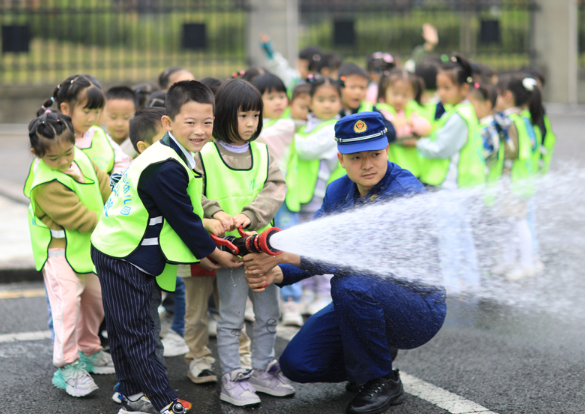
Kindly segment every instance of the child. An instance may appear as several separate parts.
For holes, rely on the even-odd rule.
[[[339,162],[337,156],[337,148],[334,131],[334,126],[339,117],[338,113],[341,109],[341,92],[339,83],[330,78],[321,78],[309,79],[311,100],[310,105],[311,112],[308,117],[306,126],[301,128],[295,135],[294,142],[294,152],[288,169],[287,180],[288,190],[286,198],[287,207],[290,211],[299,212],[299,219],[301,223],[311,220],[313,216],[321,206],[328,183],[339,177]],[[330,289],[330,275],[322,275],[302,281],[302,297],[299,292],[291,296],[293,301],[300,301],[301,312],[307,314],[314,314],[331,302]]]
[[[341,66],[343,62],[343,58],[339,55],[332,52],[328,52],[323,54],[319,60],[316,65],[316,73],[324,77],[329,77],[333,79],[338,79],[338,71]]]
[[[416,110],[417,113],[432,124],[441,117],[444,111],[444,107],[442,112],[437,114],[437,106],[440,102],[437,92],[437,76],[440,64],[440,60],[430,59],[426,59],[416,65],[415,74],[418,77],[423,81],[424,87],[424,91],[421,100],[421,105]]]
[[[177,275],[176,263],[194,263],[199,261],[209,268],[218,268],[205,257],[210,256],[222,267],[238,267],[242,262],[229,253],[218,250],[204,227],[212,230],[222,224],[211,221],[202,223],[201,190],[201,177],[193,172],[195,163],[191,153],[198,152],[211,137],[214,115],[214,98],[210,89],[196,81],[183,81],[174,84],[168,91],[166,103],[166,114],[161,120],[167,132],[163,138],[143,152],[130,167],[115,188],[104,209],[92,238],[92,258],[99,275],[111,349],[125,409],[146,395],[156,410],[164,414],[183,413],[185,408],[177,401],[177,395],[169,384],[165,369],[155,353],[156,343],[154,323],[149,311],[156,275],[158,284],[171,291]]]
[[[96,163],[100,169],[109,175],[115,172],[122,171],[128,167],[131,160],[111,138],[107,136],[104,130],[95,124],[99,121],[105,102],[105,97],[99,83],[96,79],[89,75],[74,75],[69,77],[56,87],[51,98],[44,102],[40,112],[52,106],[53,102],[57,105],[57,110],[70,117],[75,131],[76,146],[86,153],[92,161]]]
[[[162,91],[165,92],[175,83],[180,81],[189,80],[195,80],[193,73],[186,69],[181,67],[171,67],[168,68],[160,74],[158,79],[159,85]]]
[[[383,74],[380,80],[378,91],[378,100],[383,103],[378,103],[377,107],[382,113],[385,118],[391,121],[395,128],[397,140],[394,144],[390,145],[388,155],[390,161],[398,164],[401,168],[409,170],[416,177],[420,177],[420,167],[421,159],[415,148],[403,146],[404,140],[413,138],[429,136],[431,132],[431,126],[430,122],[418,115],[415,108],[422,106],[421,98],[423,91],[422,81],[417,77],[403,69],[395,69],[390,72]]]
[[[421,169],[421,183],[444,190],[480,186],[485,183],[485,163],[482,153],[482,142],[477,132],[478,122],[472,106],[466,98],[473,81],[473,73],[468,61],[460,56],[456,55],[442,67],[437,76],[438,93],[443,104],[452,106],[438,121],[430,138],[419,139],[416,143],[417,149],[427,158]],[[477,267],[477,258],[472,234],[466,213],[466,204],[454,199],[442,203],[438,211],[439,242],[440,260],[445,283],[451,293],[458,294],[464,288],[477,288],[479,284],[479,273]]]
[[[507,140],[504,150],[503,176],[509,178],[509,188],[505,188],[500,201],[502,206],[503,214],[511,219],[510,233],[506,239],[503,248],[502,262],[491,271],[495,274],[505,274],[506,279],[515,280],[534,275],[533,248],[533,241],[528,219],[530,200],[534,193],[534,185],[533,178],[537,171],[538,165],[534,160],[539,158],[537,131],[538,125],[542,117],[541,95],[536,80],[521,74],[514,74],[501,77],[498,83],[498,95],[496,110],[503,113],[498,119],[506,133]],[[530,119],[523,119],[522,112],[529,108]]]
[[[256,88],[241,79],[234,79],[226,81],[218,90],[216,120],[213,131],[214,142],[205,146],[199,156],[204,173],[205,197],[203,204],[205,215],[219,220],[231,230],[239,227],[260,232],[269,227],[272,220],[285,197],[286,187],[283,176],[276,162],[269,153],[266,145],[254,142],[262,130],[262,97]],[[220,318],[217,331],[218,352],[222,377],[220,399],[237,406],[251,405],[261,403],[255,392],[263,392],[275,396],[286,396],[294,394],[294,389],[282,375],[277,361],[274,357],[275,330],[269,326],[279,319],[278,289],[269,287],[263,293],[251,293],[244,278],[244,268],[236,270],[218,269],[216,275],[219,294],[219,306]],[[244,312],[248,296],[253,300],[255,316],[252,356],[252,370],[242,369],[238,350],[238,338],[244,325]],[[239,234],[233,231],[227,234]]]
[[[153,82],[147,82],[135,85],[132,88],[135,93],[137,97],[137,111],[145,107],[147,102],[148,102],[149,98],[152,93],[160,90],[159,86]]]
[[[166,132],[162,124],[161,118],[165,115],[165,108],[145,108],[135,113],[130,121],[129,129],[130,141],[138,156],[153,144],[161,140]],[[166,363],[164,359],[164,353],[167,348],[160,339],[161,323],[158,308],[161,304],[162,300],[161,288],[156,283],[152,291],[152,295],[150,303],[150,315],[154,323],[155,329],[156,346],[155,351],[157,357],[166,369]],[[112,190],[122,177],[125,172],[113,174],[110,178],[110,186]],[[114,388],[115,392],[112,398],[116,403],[122,403],[123,397],[119,392],[119,383]],[[146,407],[154,409],[148,398],[143,398],[138,402],[142,405],[141,410],[142,412]],[[187,412],[193,406],[190,402],[183,400],[179,400]]]
[[[129,132],[129,121],[134,115],[137,109],[137,97],[135,92],[127,86],[118,86],[110,88],[106,93],[105,120],[106,131],[117,145],[121,145],[128,140]]]
[[[222,82],[221,80],[216,78],[210,77],[206,77],[202,79],[201,78],[200,82],[209,87],[214,94],[215,95],[216,94],[219,87],[221,86]]]
[[[365,101],[369,81],[368,74],[364,69],[357,65],[352,63],[348,63],[341,66],[338,73],[341,87],[341,99],[342,107],[339,113],[341,117],[360,112],[370,112],[368,111],[381,112],[373,104]],[[383,117],[384,122],[387,129],[386,135],[390,143],[396,139],[394,127],[392,122]]]
[[[307,83],[298,83],[292,91],[289,107],[283,116],[292,118],[295,124],[295,130],[297,131],[306,124],[309,111],[310,98],[310,94],[309,94],[311,86]]]
[[[263,104],[262,120],[263,122],[262,132],[256,141],[266,144],[275,160],[283,172],[286,173],[286,169],[290,156],[290,146],[292,142],[295,128],[294,123],[291,119],[283,118],[284,111],[286,110],[288,103],[285,84],[276,76],[272,74],[266,74],[255,78],[252,84],[258,89],[262,96]]]
[[[52,312],[55,335],[54,341],[53,364],[58,368],[51,379],[54,385],[75,397],[85,396],[99,388],[88,373],[114,374],[114,368],[110,355],[104,353],[97,334],[103,315],[101,291],[90,256],[90,236],[98,221],[98,215],[110,193],[107,175],[96,166],[83,151],[76,149],[74,132],[70,117],[48,111],[28,124],[31,151],[39,161],[29,189],[26,194],[31,200],[29,212],[29,225],[34,256],[37,270],[42,270]]]
[[[390,71],[396,67],[396,62],[393,56],[388,53],[378,52],[374,52],[367,57],[366,66],[369,76],[370,84],[369,82],[365,100],[370,103],[376,104],[378,96],[378,85],[382,74]]]

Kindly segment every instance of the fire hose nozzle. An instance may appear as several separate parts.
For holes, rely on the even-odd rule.
[[[212,234],[210,235],[220,250],[228,251],[235,255],[242,256],[252,253],[264,253],[275,256],[283,252],[272,247],[270,243],[270,238],[275,234],[281,231],[281,228],[274,227],[267,229],[260,234],[249,235],[245,233],[242,226],[239,226],[238,231],[242,237],[229,236],[219,237]]]

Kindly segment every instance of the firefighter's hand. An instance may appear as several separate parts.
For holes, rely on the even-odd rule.
[[[206,230],[216,236],[221,237],[225,235],[225,231],[224,227],[220,221],[216,219],[202,219],[203,225]]]
[[[250,253],[242,258],[244,262],[246,273],[253,275],[262,275],[270,272],[273,268],[279,264],[279,256],[275,256],[269,255],[265,253]]]
[[[213,214],[212,218],[219,221],[222,225],[224,229],[224,232],[233,230],[237,227],[234,225],[234,221],[233,217],[223,211],[219,211],[214,214]]]
[[[281,268],[277,266],[267,273],[262,275],[253,275],[246,272],[244,276],[250,288],[254,292],[263,292],[267,286],[274,283],[278,283],[282,282],[283,278],[283,274]]]

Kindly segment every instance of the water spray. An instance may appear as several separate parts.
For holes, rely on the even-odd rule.
[[[274,256],[280,255],[283,251],[273,248],[270,241],[273,235],[281,231],[281,229],[276,227],[272,227],[259,234],[255,234],[249,235],[244,231],[242,225],[237,229],[241,237],[236,237],[231,235],[220,237],[210,234],[213,240],[220,250],[227,251],[238,256],[244,256],[251,253],[265,253]]]

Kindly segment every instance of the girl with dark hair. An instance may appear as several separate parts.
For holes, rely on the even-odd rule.
[[[421,169],[421,180],[424,184],[444,190],[482,186],[485,182],[485,161],[483,157],[483,146],[478,131],[478,121],[472,105],[467,98],[470,88],[473,84],[473,72],[468,61],[461,56],[455,55],[442,67],[437,76],[438,93],[443,105],[448,109],[436,123],[433,132],[429,138],[422,138],[416,142],[416,147],[426,159]],[[467,207],[464,202],[453,198],[446,201],[440,205],[437,214],[439,237],[440,262],[445,285],[451,293],[458,294],[464,289],[471,289],[480,287],[480,277],[477,266],[477,255],[469,221],[466,213]]]
[[[403,146],[404,139],[409,140],[430,135],[431,131],[431,123],[417,114],[417,108],[422,104],[421,99],[424,90],[424,86],[419,78],[403,69],[395,69],[385,73],[381,76],[378,91],[378,102],[376,106],[384,117],[393,123],[396,133],[397,141],[389,146],[389,161],[396,163],[402,168],[409,170],[415,177],[420,177],[420,166],[421,160],[416,148]]]
[[[99,81],[91,75],[74,75],[67,78],[56,87],[51,98],[47,99],[38,111],[37,116],[44,112],[54,104],[56,105],[56,110],[70,117],[75,133],[76,141],[75,145],[86,153],[92,161],[96,163],[100,169],[108,174],[125,170],[129,165],[131,160],[121,149],[106,133],[99,125],[106,100]]]
[[[104,314],[99,280],[93,272],[93,265],[90,255],[90,238],[104,205],[110,194],[109,179],[85,153],[75,147],[74,127],[69,116],[48,111],[29,123],[29,135],[31,151],[38,161],[34,176],[25,189],[25,194],[31,199],[29,223],[33,253],[37,270],[42,272],[52,312],[55,335],[54,341],[53,364],[58,368],[51,379],[54,385],[75,397],[81,397],[89,394],[99,388],[88,373],[103,374],[113,374],[115,370],[110,355],[103,352],[97,333]]]
[[[158,82],[161,90],[166,92],[173,84],[180,81],[189,80],[195,80],[193,73],[186,69],[181,67],[169,67],[159,75]]]
[[[196,164],[201,166],[204,184],[202,205],[206,216],[219,220],[229,230],[227,234],[239,236],[238,229],[261,232],[269,228],[274,217],[284,200],[286,187],[282,172],[265,144],[254,142],[262,130],[263,99],[260,93],[253,85],[241,79],[232,79],[223,83],[217,91],[215,119],[213,132],[214,142],[206,145],[199,154]],[[276,331],[269,326],[279,318],[279,292],[277,288],[269,289],[261,293],[251,293],[243,276],[244,267],[235,269],[217,269],[216,274],[219,297],[219,308],[220,318],[217,329],[218,351],[222,378],[220,400],[239,406],[259,404],[261,400],[255,392],[261,392],[280,397],[294,394],[295,390],[282,374],[274,353]],[[252,370],[242,368],[238,350],[240,333],[244,326],[244,317],[246,302],[249,295],[253,303],[255,318],[252,353]]]
[[[533,275],[535,271],[535,259],[533,255],[537,250],[537,244],[528,219],[531,202],[535,189],[533,180],[539,168],[540,156],[539,148],[541,133],[539,125],[542,119],[542,108],[541,95],[537,80],[521,73],[517,73],[500,77],[498,84],[498,96],[495,109],[502,113],[496,118],[505,134],[504,159],[501,175],[508,179],[504,181],[504,190],[498,201],[503,215],[509,218],[512,223],[509,236],[502,248],[503,252],[501,262],[491,270],[495,274],[504,274],[507,279],[516,280]]]

